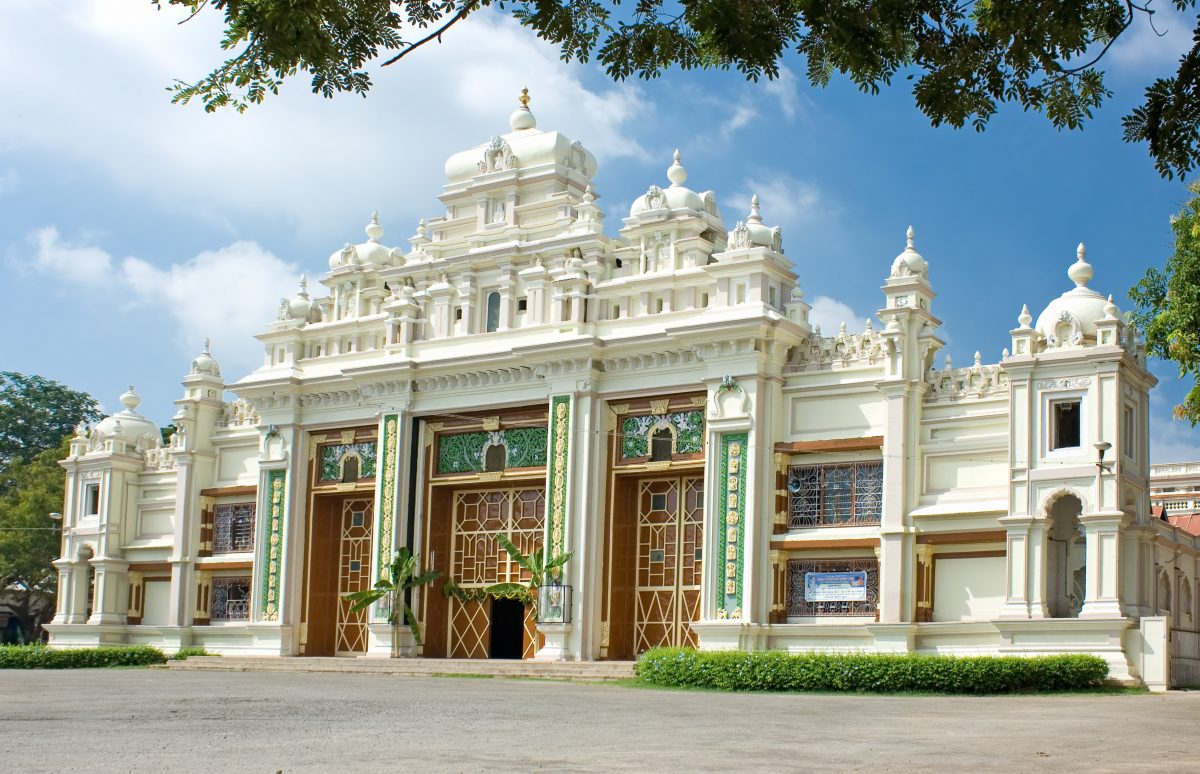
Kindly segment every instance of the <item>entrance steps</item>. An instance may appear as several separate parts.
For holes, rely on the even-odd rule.
[[[194,656],[181,661],[168,661],[168,669],[179,670],[305,672],[326,672],[415,676],[464,676],[560,680],[578,682],[601,682],[634,678],[634,661],[556,661],[550,662],[523,660],[406,658],[363,657],[359,658],[306,657]]]

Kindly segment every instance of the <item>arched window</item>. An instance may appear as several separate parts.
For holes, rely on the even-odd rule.
[[[485,332],[491,332],[498,330],[499,324],[501,296],[499,292],[494,291],[487,294],[486,304]]]
[[[341,483],[354,483],[359,479],[360,465],[360,461],[358,456],[353,454],[348,454],[343,457]]]
[[[667,428],[658,428],[652,432],[651,439],[651,449],[650,460],[655,462],[662,461],[670,461],[673,453],[673,443],[674,439],[671,431]]]
[[[1160,574],[1158,588],[1158,599],[1157,604],[1159,615],[1170,615],[1172,609],[1171,600],[1171,585],[1168,573],[1164,571]]]
[[[501,444],[490,444],[485,451],[484,466],[484,472],[490,472],[503,471],[506,466],[507,449]]]

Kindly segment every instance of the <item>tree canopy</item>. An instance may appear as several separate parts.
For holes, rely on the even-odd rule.
[[[824,87],[835,73],[848,77],[862,92],[877,93],[898,78],[909,81],[916,106],[935,124],[982,129],[1003,103],[1039,111],[1057,128],[1079,129],[1110,94],[1099,66],[1110,47],[1136,23],[1153,24],[1152,0],[1140,4],[1124,0],[721,0],[338,0],[150,0],[156,6],[179,6],[193,17],[205,11],[223,14],[225,30],[219,45],[230,54],[218,67],[194,82],[177,81],[172,88],[175,102],[201,101],[208,111],[230,106],[240,111],[276,92],[288,77],[310,76],[312,90],[329,98],[342,91],[366,95],[372,84],[368,64],[392,65],[430,42],[437,42],[468,17],[488,7],[510,14],[539,37],[559,47],[563,60],[598,61],[613,79],[655,78],[671,67],[735,69],[751,80],[778,77],[783,56],[794,51],[803,58],[809,83]],[[1183,175],[1200,164],[1200,21],[1198,15],[1193,48],[1182,57],[1174,77],[1157,79],[1145,89],[1144,102],[1123,119],[1125,141],[1146,143],[1158,171],[1165,176]],[[1190,12],[1199,0],[1171,0],[1175,8]]]
[[[59,554],[61,543],[60,525],[48,518],[48,513],[63,509],[65,478],[62,468],[56,463],[68,455],[66,438],[49,449],[44,449],[29,461],[18,459],[5,469],[5,478],[10,484],[0,496],[0,589],[11,592],[8,596],[27,634],[34,631],[36,621],[41,615],[52,611],[57,575],[51,563]]]
[[[93,422],[101,417],[98,404],[90,395],[73,390],[55,381],[38,376],[0,370],[0,471],[6,471],[15,461],[30,462],[46,449],[57,449],[63,439],[81,422]],[[0,492],[7,491],[6,476],[0,475]]]
[[[1182,403],[1175,408],[1176,418],[1189,420],[1193,426],[1200,422],[1200,183],[1189,186],[1192,197],[1171,221],[1176,243],[1174,251],[1163,269],[1151,268],[1129,294],[1138,307],[1132,317],[1144,333],[1147,349],[1150,354],[1175,362],[1179,367],[1180,378],[1192,380],[1194,384]]]

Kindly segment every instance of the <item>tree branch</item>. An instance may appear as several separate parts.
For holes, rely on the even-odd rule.
[[[391,58],[383,62],[381,66],[388,66],[400,60],[418,48],[434,39],[440,43],[442,34],[455,24],[460,21],[468,15],[472,9],[471,4],[464,4],[451,18],[451,19],[438,29],[424,38],[412,44],[407,48]]]

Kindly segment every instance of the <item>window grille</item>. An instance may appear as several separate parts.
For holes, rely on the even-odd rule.
[[[878,461],[819,465],[789,466],[787,484],[789,495],[789,529],[822,526],[878,525],[881,520],[882,486],[882,463]]]
[[[875,616],[878,608],[879,594],[879,571],[878,561],[874,559],[814,560],[792,559],[788,563],[788,616]],[[867,577],[866,599],[851,601],[808,601],[805,597],[805,574],[811,572],[852,572],[865,570]]]
[[[250,589],[250,577],[222,577],[213,579],[211,583],[211,601],[210,620],[214,622],[221,621],[247,621],[249,617]]]
[[[253,550],[254,538],[255,504],[251,503],[217,504],[214,509],[214,524],[213,553],[249,552]]]

